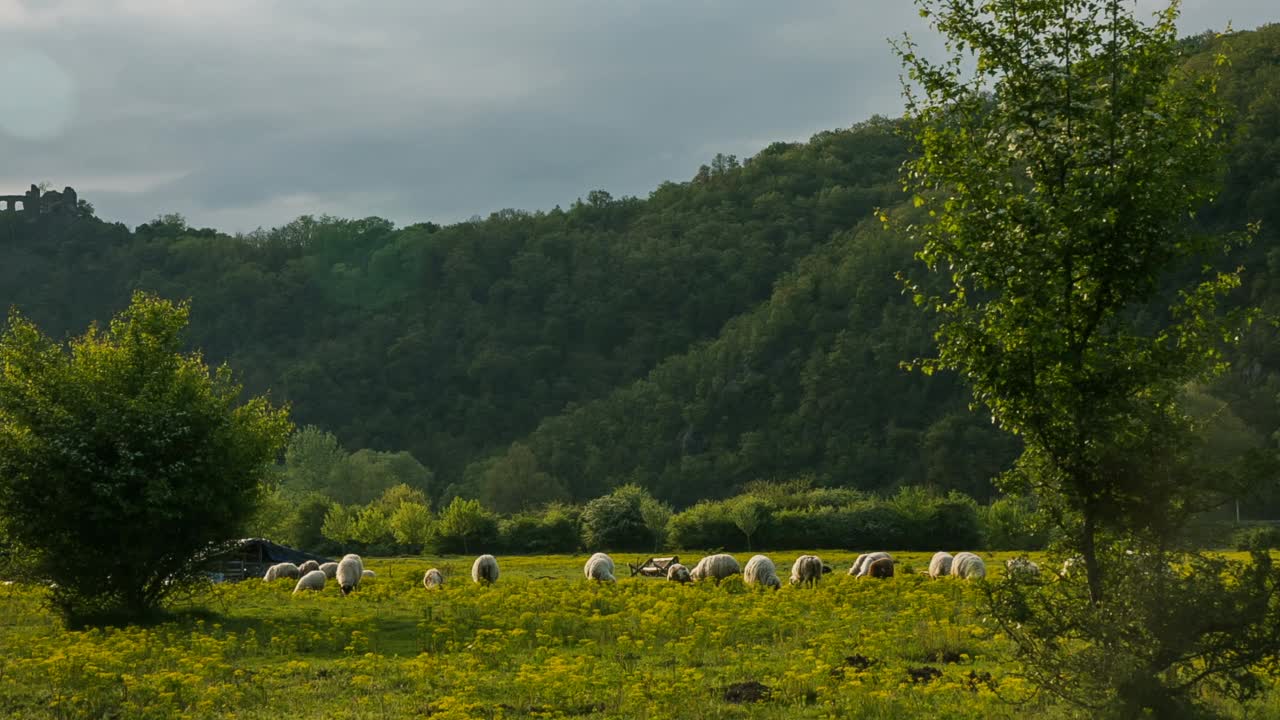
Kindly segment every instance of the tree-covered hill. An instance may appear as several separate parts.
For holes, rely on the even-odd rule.
[[[893,121],[873,119],[844,130],[820,133],[806,143],[776,143],[745,162],[719,155],[687,182],[663,184],[642,200],[594,191],[568,209],[534,212],[508,210],[472,222],[395,227],[384,219],[303,218],[279,228],[238,237],[190,227],[177,215],[129,229],[84,214],[0,215],[0,304],[16,306],[55,336],[73,332],[122,308],[135,288],[193,300],[190,341],[212,361],[230,361],[250,390],[291,402],[296,421],[334,431],[346,447],[410,452],[434,473],[433,495],[460,491],[504,510],[543,499],[587,499],[632,480],[679,504],[725,495],[750,480],[809,475],[820,483],[873,489],[924,483],[986,497],[992,475],[1008,465],[1018,446],[968,410],[968,393],[950,378],[908,374],[897,363],[930,351],[932,324],[910,302],[893,273],[913,265],[912,249],[880,228],[871,211],[901,202],[898,170],[909,149]],[[1215,233],[1261,219],[1262,231],[1240,259],[1248,269],[1244,301],[1280,310],[1280,25],[1218,39],[1202,37],[1187,40],[1188,62],[1206,65],[1225,47],[1222,89],[1236,107],[1236,139],[1221,201],[1198,219]],[[1235,369],[1209,392],[1225,401],[1247,443],[1273,445],[1280,422],[1280,355],[1273,330],[1261,328],[1243,344]]]

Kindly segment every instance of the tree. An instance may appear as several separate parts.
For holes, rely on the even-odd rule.
[[[15,310],[0,340],[0,514],[11,537],[30,554],[36,577],[54,583],[51,599],[69,622],[140,619],[156,612],[168,594],[200,573],[195,558],[212,543],[240,536],[254,510],[262,482],[291,428],[286,410],[274,408],[264,396],[240,402],[241,388],[225,364],[211,372],[198,353],[182,353],[182,332],[188,323],[189,306],[137,292],[128,308],[113,318],[105,332],[95,327],[61,347]]]
[[[730,502],[728,506],[728,514],[731,521],[745,535],[747,549],[751,550],[751,538],[766,520],[769,513],[769,508],[766,502],[759,498],[752,495],[742,495]]]
[[[562,483],[548,474],[539,470],[536,456],[527,445],[518,442],[512,444],[508,452],[486,467],[482,476],[480,489],[481,497],[485,504],[499,512],[509,513],[557,502],[567,501],[569,496]]]
[[[646,498],[652,499],[648,492],[636,485],[624,485],[608,494],[590,501],[584,508],[581,517],[582,536],[585,547],[590,550],[625,550],[644,551],[654,546],[654,532],[646,522],[642,508]]]
[[[423,545],[428,542],[432,528],[432,519],[429,507],[425,503],[411,502],[405,502],[398,506],[392,513],[389,520],[392,532],[397,543],[408,547],[414,551],[420,551]]]
[[[1241,283],[1239,271],[1194,273],[1231,241],[1192,234],[1189,219],[1208,200],[1224,146],[1213,80],[1182,71],[1176,38],[1176,2],[1144,26],[1118,0],[992,1],[917,0],[923,14],[945,35],[951,56],[939,65],[924,59],[909,39],[897,46],[915,88],[908,88],[908,112],[919,154],[906,164],[905,184],[929,219],[904,228],[921,247],[917,258],[949,280],[943,290],[911,282],[916,301],[940,315],[937,357],[915,363],[926,372],[956,370],[998,426],[1021,437],[1025,448],[1004,486],[1033,493],[1060,538],[1057,551],[1082,557],[1085,577],[1042,592],[1042,584],[1011,579],[993,588],[993,608],[1042,690],[1104,714],[1179,717],[1191,714],[1199,689],[1211,684],[1240,697],[1258,690],[1252,669],[1278,647],[1274,600],[1277,578],[1267,555],[1257,555],[1249,568],[1173,553],[1178,532],[1192,513],[1203,508],[1221,474],[1195,462],[1194,426],[1180,402],[1187,383],[1208,378],[1224,367],[1222,346],[1251,315],[1219,313],[1218,300]],[[1175,559],[1195,569],[1195,578],[1165,570]],[[1194,277],[1169,295],[1162,284]]]
[[[347,459],[348,454],[341,446],[334,435],[313,425],[308,425],[296,431],[290,439],[285,451],[285,461],[282,484],[293,490],[326,492],[329,488],[329,477]]]
[[[451,503],[441,512],[435,527],[435,540],[441,550],[456,551],[460,548],[462,552],[469,553],[473,547],[477,547],[482,543],[497,540],[497,521],[495,516],[484,508],[478,500],[468,500],[455,497]]]

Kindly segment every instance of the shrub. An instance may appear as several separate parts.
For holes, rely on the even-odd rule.
[[[1280,549],[1280,527],[1272,526],[1255,526],[1242,528],[1234,533],[1232,539],[1232,545],[1237,550],[1244,551]]]
[[[516,514],[499,522],[499,545],[505,552],[537,554],[572,553],[579,549],[581,539],[578,509],[569,506],[555,504],[540,512],[528,512]]]
[[[669,541],[675,547],[683,548],[726,549],[738,549],[743,542],[743,535],[734,523],[729,514],[727,505],[723,502],[702,501],[673,516],[669,524]]]
[[[611,493],[591,501],[584,508],[581,517],[581,528],[583,543],[589,550],[615,550],[646,551],[654,546],[654,532],[645,521],[642,504],[649,495],[646,491],[634,485],[626,485],[618,488]]]
[[[14,310],[0,341],[0,506],[6,534],[29,554],[35,577],[55,583],[50,598],[69,623],[131,621],[153,615],[173,591],[200,578],[199,560],[214,544],[243,534],[271,464],[291,430],[286,411],[273,408],[264,398],[242,399],[242,388],[225,365],[211,372],[198,353],[184,354],[183,335],[190,309],[140,292],[105,330],[94,327],[65,346],[50,339]]]
[[[1044,548],[1048,540],[1047,534],[1039,525],[1035,516],[1034,505],[1030,499],[1022,497],[1007,497],[997,500],[979,511],[979,519],[985,547],[989,549],[1006,550],[1036,550]]]
[[[451,503],[442,511],[434,527],[428,545],[438,553],[468,553],[496,545],[498,538],[498,525],[497,518],[476,500],[469,500],[455,497]]]

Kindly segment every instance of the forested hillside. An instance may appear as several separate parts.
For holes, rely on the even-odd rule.
[[[616,198],[597,190],[567,209],[498,212],[486,219],[443,226],[427,223],[398,228],[381,219],[303,218],[280,228],[232,237],[167,216],[130,230],[83,213],[32,217],[0,213],[0,303],[15,306],[56,336],[110,316],[139,288],[193,300],[190,342],[214,362],[229,361],[251,390],[292,404],[295,421],[333,431],[345,447],[409,452],[433,473],[431,496],[470,494],[501,510],[515,510],[528,501],[593,498],[624,482],[636,482],[677,505],[729,494],[752,480],[810,475],[819,484],[875,489],[922,483],[988,498],[991,478],[1014,458],[1018,446],[968,409],[968,393],[950,377],[908,374],[897,363],[930,351],[932,321],[911,304],[893,273],[912,266],[912,249],[880,228],[872,209],[900,204],[898,169],[909,148],[892,121],[875,119],[798,144],[776,143],[745,162],[719,155],[687,182],[663,184],[646,198]],[[1247,267],[1246,289],[1237,300],[1280,311],[1280,25],[1230,37],[1222,87],[1237,109],[1235,143],[1221,201],[1198,218],[1206,231],[1223,232],[1259,220],[1263,229],[1238,260]],[[1261,327],[1245,342],[1232,372],[1202,396],[1241,447],[1273,446],[1280,423],[1280,354],[1273,329]],[[1206,37],[1187,40],[1189,62],[1208,65],[1223,42]]]

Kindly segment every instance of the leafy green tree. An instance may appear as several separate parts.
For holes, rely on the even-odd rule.
[[[497,537],[497,518],[483,507],[479,501],[454,498],[452,502],[442,510],[435,525],[434,540],[441,550],[467,553],[487,542],[494,542]]]
[[[567,501],[569,496],[562,483],[548,474],[539,470],[536,457],[526,444],[514,443],[505,454],[486,467],[481,480],[480,498],[486,506],[504,514],[554,503]]]
[[[393,511],[389,519],[391,530],[396,542],[418,552],[429,540],[433,525],[432,515],[429,508],[425,503],[413,502],[403,502]]]
[[[646,499],[651,497],[647,491],[635,485],[624,485],[608,494],[590,501],[583,509],[580,520],[584,546],[593,552],[600,550],[627,550],[644,551],[654,546],[654,532],[646,522],[642,508]]]
[[[285,451],[285,461],[281,485],[297,491],[328,491],[331,474],[347,459],[348,453],[343,449],[334,435],[313,425],[308,425],[297,430],[290,439]]]
[[[344,506],[338,503],[330,503],[324,517],[321,527],[322,536],[340,546],[346,545],[355,541],[357,520],[359,507]]]
[[[769,515],[770,509],[765,501],[752,495],[742,495],[730,502],[728,506],[728,516],[735,526],[744,535],[747,549],[751,550],[751,540],[762,525],[766,523]]]
[[[908,39],[898,47],[916,89],[908,89],[908,113],[920,154],[906,165],[906,183],[930,217],[905,229],[920,244],[919,259],[949,280],[942,292],[914,284],[916,301],[940,315],[937,358],[916,362],[924,371],[956,370],[999,426],[1021,437],[1025,446],[1009,485],[1033,491],[1061,536],[1059,551],[1082,557],[1085,579],[1044,590],[1042,584],[1009,576],[993,593],[995,614],[1020,649],[1033,680],[1044,690],[1104,715],[1182,717],[1203,711],[1197,691],[1212,684],[1239,698],[1258,692],[1254,664],[1275,656],[1280,626],[1272,605],[1278,579],[1268,555],[1258,553],[1249,567],[1172,553],[1177,533],[1222,477],[1211,468],[1195,467],[1193,425],[1180,402],[1185,384],[1210,377],[1224,366],[1222,344],[1249,315],[1221,317],[1218,301],[1241,283],[1239,271],[1193,274],[1224,240],[1192,234],[1188,220],[1208,199],[1223,150],[1220,106],[1211,80],[1181,71],[1173,3],[1145,26],[1119,0],[1062,0],[1058,2],[917,0],[922,12],[946,37],[951,56],[940,65],[925,59]],[[1166,570],[1175,559],[1195,569],[1190,577]],[[1176,293],[1161,292],[1161,279],[1184,278]]]
[[[61,347],[15,310],[0,340],[0,510],[7,531],[31,556],[36,576],[54,583],[50,598],[70,623],[103,619],[137,620],[157,611],[167,595],[200,572],[195,560],[210,544],[240,536],[255,507],[263,479],[291,429],[287,413],[259,397],[240,402],[241,388],[226,365],[210,371],[198,354],[182,353],[182,334],[190,315],[189,307],[137,292],[128,308],[116,316],[105,331],[95,327]]]
[[[407,452],[385,452],[362,449],[351,454],[335,467],[327,479],[327,485],[324,492],[338,502],[353,504],[364,504],[372,501],[394,486],[401,484],[429,493],[433,473]]]
[[[393,537],[389,516],[384,508],[376,504],[372,503],[357,510],[354,524],[352,528],[352,538],[364,546],[366,551],[391,544]]]

